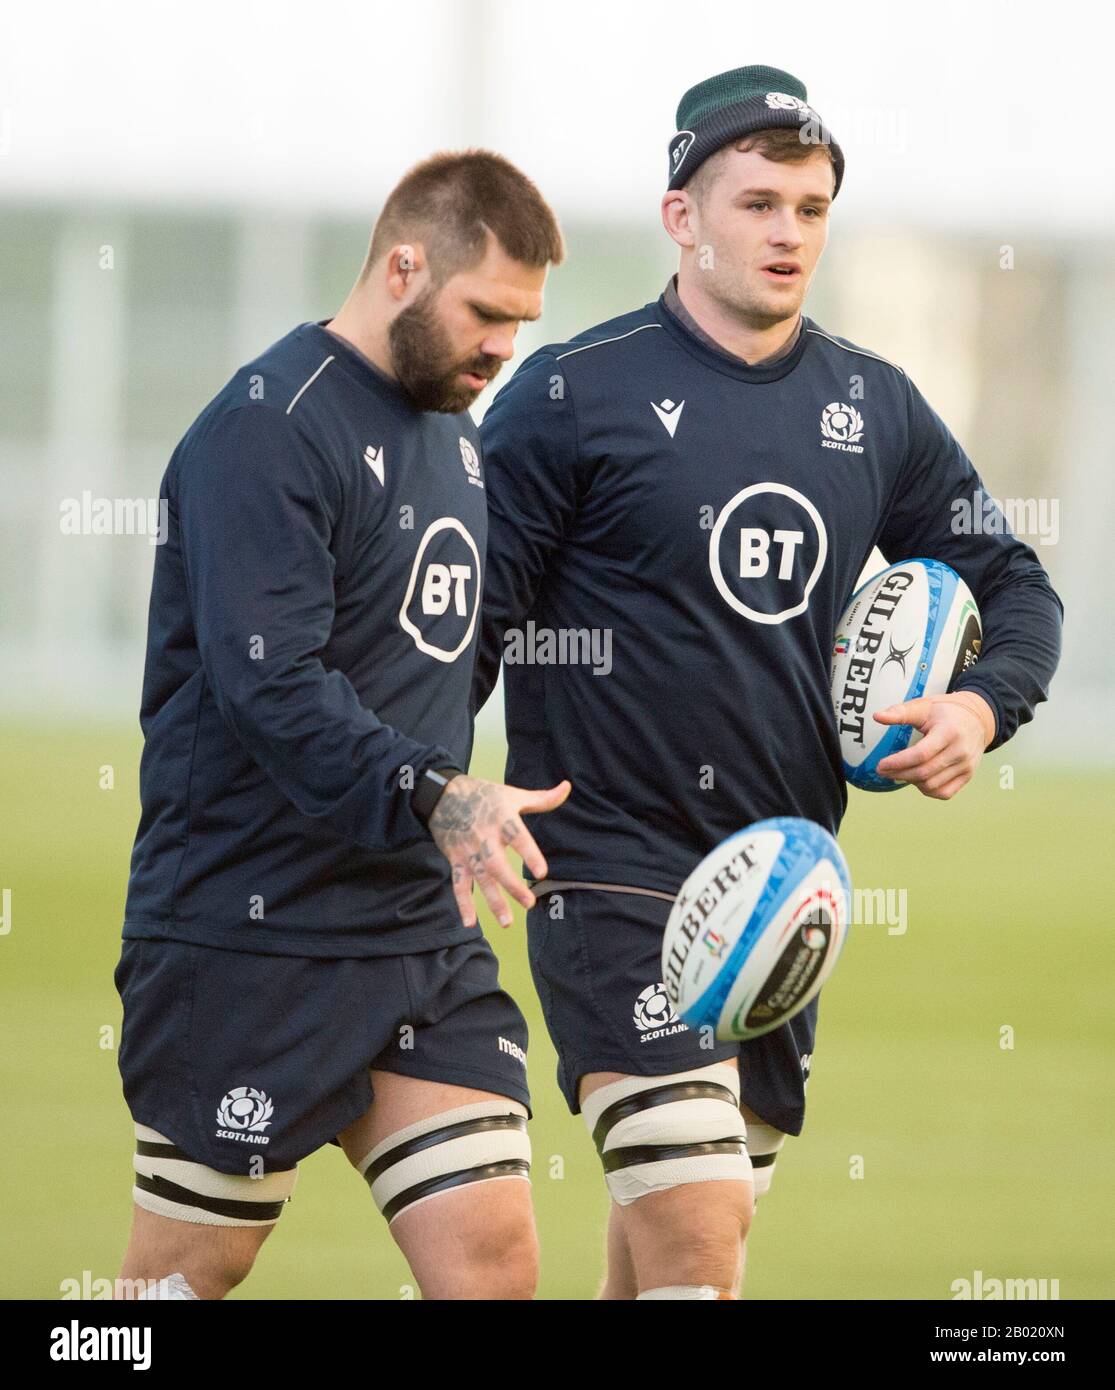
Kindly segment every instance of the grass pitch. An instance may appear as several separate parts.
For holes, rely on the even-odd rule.
[[[951,803],[930,802],[912,790],[880,797],[854,792],[841,837],[856,887],[890,890],[892,908],[905,900],[905,923],[855,925],[838,970],[823,994],[804,1135],[784,1146],[771,1194],[760,1205],[749,1246],[748,1299],[947,1299],[954,1281],[975,1276],[1058,1279],[1062,1299],[1112,1297],[1109,1121],[1112,964],[1104,873],[1115,837],[1115,780],[1110,773],[1055,773],[1025,763],[1026,730],[1017,743],[986,757],[976,782]],[[7,1257],[0,1265],[0,1297],[54,1299],[66,1279],[107,1278],[116,1273],[129,1222],[132,1135],[115,1064],[120,1011],[113,983],[131,843],[138,813],[139,734],[117,727],[66,728],[9,724],[2,729],[3,823],[0,888],[9,890],[9,931],[0,937],[0,1058],[7,1152],[0,1210]],[[543,1250],[542,1299],[593,1297],[602,1269],[606,1195],[584,1123],[568,1115],[554,1083],[554,1059],[531,986],[520,911],[514,928],[503,933],[484,915],[505,979],[530,1021],[535,1201]],[[330,1299],[415,1297],[406,1268],[360,1181],[336,1149],[325,1149],[304,1162],[295,1195],[237,1297]],[[499,777],[503,750],[493,741],[479,747],[473,770]]]

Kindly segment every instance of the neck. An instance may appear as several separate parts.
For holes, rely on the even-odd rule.
[[[801,319],[800,312],[795,312],[790,318],[765,326],[756,327],[747,323],[717,300],[706,294],[698,277],[686,277],[683,267],[678,273],[677,290],[679,298],[687,311],[702,329],[726,351],[742,359],[745,365],[754,365],[777,355],[796,337]]]
[[[352,291],[336,315],[325,325],[327,329],[352,345],[386,375],[395,380],[396,376],[390,352],[387,319],[376,307],[362,287],[357,286]]]

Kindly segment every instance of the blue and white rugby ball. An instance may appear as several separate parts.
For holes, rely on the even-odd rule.
[[[662,977],[666,992],[682,1020],[692,1029],[711,1026],[720,1040],[743,1040],[771,1031],[798,1012],[816,995],[837,963],[851,915],[852,891],[847,864],[834,838],[819,825],[801,818],[781,817],[761,821],[728,838],[709,854],[686,880],[669,915],[662,948]]]
[[[895,781],[876,772],[879,761],[920,741],[921,732],[908,725],[885,725],[874,722],[873,712],[920,696],[947,693],[955,679],[978,659],[982,638],[980,614],[970,589],[954,570],[944,562],[919,557],[893,565],[873,577],[854,594],[838,624],[831,661],[831,690],[846,779],[863,790],[890,791],[909,784]]]

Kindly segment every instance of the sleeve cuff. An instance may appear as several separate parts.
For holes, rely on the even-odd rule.
[[[986,687],[976,683],[968,683],[953,689],[953,693],[972,693],[980,696],[988,705],[992,712],[995,726],[992,738],[983,751],[990,751],[1000,745],[1000,735],[1002,728],[1002,719],[999,704],[993,692]]]

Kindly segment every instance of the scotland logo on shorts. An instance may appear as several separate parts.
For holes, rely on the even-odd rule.
[[[862,416],[852,407],[842,402],[832,402],[825,407],[822,413],[820,424],[822,435],[822,447],[838,449],[846,452],[863,453],[865,449],[857,443],[863,434],[864,424]]]
[[[663,983],[656,983],[643,990],[635,1001],[633,1020],[642,1035],[639,1039],[641,1043],[687,1030],[686,1025],[680,1021],[667,994]]]
[[[246,1086],[239,1086],[231,1090],[222,1098],[217,1111],[217,1137],[257,1144],[269,1144],[269,1137],[261,1133],[269,1126],[274,1106],[264,1091]]]

